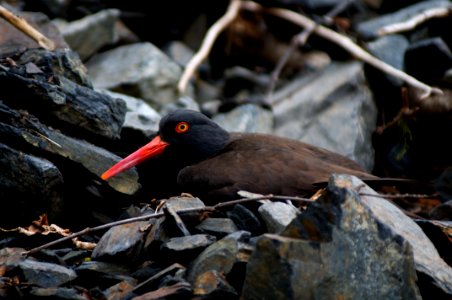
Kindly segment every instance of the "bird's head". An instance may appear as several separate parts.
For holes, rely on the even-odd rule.
[[[195,162],[209,157],[223,149],[229,138],[229,134],[217,124],[201,113],[193,110],[183,109],[178,109],[168,114],[161,119],[157,135],[147,144],[117,163],[100,176],[105,180],[141,163],[146,160],[165,153],[170,152],[179,156],[179,159],[189,162]]]

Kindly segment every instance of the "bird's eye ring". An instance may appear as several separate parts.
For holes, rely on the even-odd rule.
[[[184,133],[188,131],[189,129],[189,124],[186,122],[180,122],[176,125],[175,130],[178,133]]]

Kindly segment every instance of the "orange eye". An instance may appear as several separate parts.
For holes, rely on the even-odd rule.
[[[189,127],[189,126],[187,122],[179,122],[176,126],[175,131],[178,133],[183,133],[188,131]]]

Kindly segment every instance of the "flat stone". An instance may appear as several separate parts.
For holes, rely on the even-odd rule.
[[[269,233],[278,233],[282,232],[289,223],[296,217],[299,212],[296,208],[292,206],[282,202],[268,202],[261,205],[258,210],[267,227]]]
[[[234,222],[231,219],[227,218],[219,218],[209,217],[196,226],[196,229],[209,234],[217,235],[222,237],[233,232],[238,231],[238,229]]]
[[[143,99],[156,107],[160,107],[173,101],[178,98],[177,84],[182,72],[181,67],[174,62],[158,48],[151,43],[146,42],[122,46],[95,55],[86,64],[89,70],[95,88],[102,89],[107,89]]]
[[[372,146],[372,134],[375,129],[377,111],[373,97],[366,80],[361,62],[354,61],[343,63],[335,62],[318,72],[295,79],[285,87],[275,92],[273,110],[275,117],[275,127],[274,134],[298,140],[336,152],[354,160],[368,170],[372,170],[374,161],[374,150]]]

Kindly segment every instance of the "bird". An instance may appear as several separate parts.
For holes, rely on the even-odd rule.
[[[318,184],[327,182],[333,173],[349,174],[365,180],[379,178],[365,170],[356,162],[340,154],[296,140],[270,134],[237,132],[228,132],[203,113],[188,109],[177,109],[161,118],[158,131],[151,141],[117,163],[101,175],[102,180],[106,180],[135,166],[140,169],[140,180],[155,197],[168,197],[184,193],[188,193],[210,203],[216,203],[238,198],[238,191],[244,191],[265,195],[306,196],[318,190]]]

